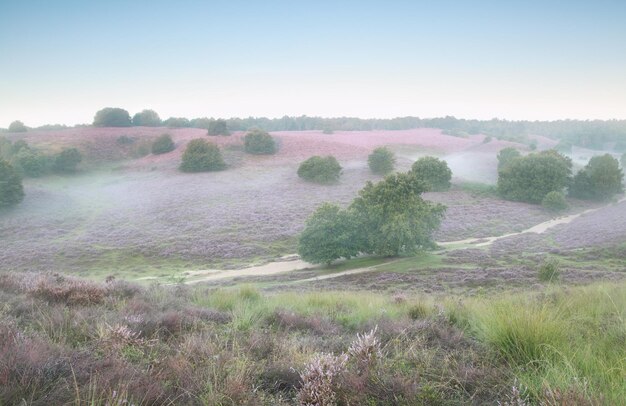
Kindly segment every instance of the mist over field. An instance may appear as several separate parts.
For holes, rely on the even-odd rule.
[[[582,3],[510,2],[285,2],[70,2],[0,2],[0,319],[0,405],[148,406],[157,405],[490,405],[499,406],[626,405],[626,182],[626,3],[607,1]]]

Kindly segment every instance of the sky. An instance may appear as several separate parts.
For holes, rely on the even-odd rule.
[[[280,117],[285,115],[378,117],[383,118],[402,116],[433,117],[451,115],[462,118],[551,120],[556,119],[626,119],[626,1],[532,1],[391,1],[298,1],[168,1],[0,0],[0,128],[17,119],[28,125],[91,123],[95,112],[104,107],[121,107],[133,114],[144,109],[154,109],[162,117]]]

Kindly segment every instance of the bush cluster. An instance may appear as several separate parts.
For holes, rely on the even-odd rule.
[[[543,207],[551,211],[558,212],[567,209],[568,205],[563,192],[557,191],[553,191],[546,194],[541,203]]]
[[[220,135],[225,136],[229,136],[230,132],[228,129],[226,120],[222,119],[213,120],[209,121],[208,126],[208,135],[212,136],[216,136]]]
[[[381,175],[385,175],[393,171],[396,161],[395,156],[392,151],[384,147],[379,147],[374,150],[368,157],[368,165],[370,169],[373,173]]]
[[[132,124],[131,118],[129,114],[126,110],[119,108],[115,108],[107,107],[96,112],[93,123],[94,127],[130,127]]]
[[[24,197],[24,192],[21,178],[16,170],[6,161],[0,158],[0,207],[4,207],[14,205],[20,203]]]
[[[153,154],[162,154],[170,152],[175,149],[175,145],[170,135],[168,134],[163,134],[156,139],[155,139],[151,146],[151,150]]]
[[[157,113],[153,110],[144,110],[135,114],[132,119],[132,126],[138,126],[157,127],[161,125],[162,121]]]
[[[452,173],[447,164],[446,161],[430,156],[426,156],[419,159],[413,164],[410,173],[419,180],[428,185],[429,191],[434,191],[439,192],[448,190],[451,185],[451,181]]]
[[[617,160],[609,154],[601,156],[596,156],[590,159],[589,163],[575,175],[574,179],[569,191],[571,196],[583,199],[598,200],[606,200],[624,191],[623,183],[624,175]]]
[[[301,163],[298,169],[297,173],[299,177],[307,181],[324,184],[330,184],[338,181],[341,174],[342,168],[334,156],[329,156],[323,157],[319,156],[313,156]]]

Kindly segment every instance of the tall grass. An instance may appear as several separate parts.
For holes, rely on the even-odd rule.
[[[539,296],[530,294],[492,299],[475,299],[452,307],[453,320],[480,340],[490,345],[514,368],[516,374],[530,396],[536,399],[553,398],[553,402],[566,402],[576,399],[590,403],[622,404],[626,398],[626,325],[623,317],[626,307],[626,283],[612,285],[593,285],[589,287],[553,289]]]

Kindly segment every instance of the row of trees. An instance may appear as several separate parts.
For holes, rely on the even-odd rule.
[[[623,192],[623,181],[624,175],[617,160],[608,154],[593,157],[586,166],[572,177],[572,160],[554,150],[544,151],[523,156],[516,150],[512,148],[505,148],[498,154],[498,190],[501,196],[507,200],[522,201],[532,203],[540,203],[549,208],[557,210],[566,207],[564,191],[568,190],[570,196],[583,199],[598,200],[606,200],[615,195]]]
[[[39,177],[51,172],[74,172],[79,164],[82,160],[82,154],[75,148],[64,148],[60,152],[53,154],[47,154],[37,149],[32,147],[25,140],[20,140],[13,142],[4,137],[0,137],[0,158],[9,162],[18,172],[21,176],[34,177]]]
[[[390,256],[431,248],[435,246],[432,236],[439,226],[445,211],[445,206],[425,201],[420,195],[430,189],[428,185],[409,172],[392,174],[377,183],[368,182],[349,206],[345,209],[327,203],[318,208],[307,221],[305,228],[299,238],[298,253],[306,261],[313,263],[329,263],[340,258],[349,258],[362,254],[370,254]]]

